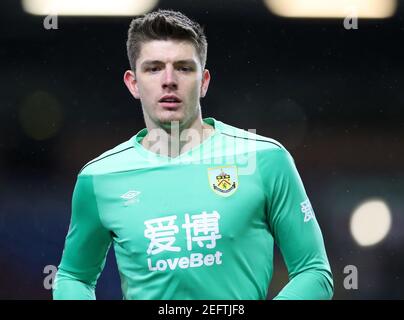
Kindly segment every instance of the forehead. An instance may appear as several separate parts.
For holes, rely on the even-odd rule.
[[[142,43],[140,53],[137,62],[140,64],[146,60],[154,60],[166,62],[172,62],[182,60],[187,60],[191,59],[197,61],[198,58],[195,46],[191,42],[187,41],[169,40],[154,40]]]

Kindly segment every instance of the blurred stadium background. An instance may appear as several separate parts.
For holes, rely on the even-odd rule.
[[[158,8],[180,10],[205,26],[209,44],[207,67],[213,77],[207,97],[202,102],[203,114],[245,129],[256,129],[257,133],[277,139],[287,147],[294,157],[322,229],[334,277],[335,291],[334,299],[402,299],[404,295],[403,229],[404,225],[403,141],[404,137],[404,3],[400,1],[357,0],[360,6],[388,4],[390,8],[378,7],[368,16],[359,14],[357,29],[345,29],[343,16],[326,19],[327,13],[319,10],[305,18],[299,17],[298,1],[282,1],[287,6],[280,8],[279,1],[249,0],[213,0],[195,1],[162,0],[146,2],[143,11]],[[132,10],[123,10],[130,16],[90,16],[89,11],[83,16],[57,16],[58,29],[44,29],[44,16],[27,13],[36,1],[1,0],[0,6],[0,299],[51,299],[51,291],[44,288],[45,266],[59,264],[70,217],[70,201],[77,173],[86,162],[133,135],[144,126],[139,102],[133,100],[122,82],[122,74],[128,67],[125,43]],[[111,248],[96,290],[98,299],[121,299],[119,277]],[[273,298],[287,281],[287,271],[277,250],[275,272],[268,297]],[[351,265],[358,269],[358,289],[344,288],[344,268]],[[320,5],[313,0],[299,1],[315,5],[305,9],[307,13]],[[335,11],[331,0],[327,0],[327,8]]]

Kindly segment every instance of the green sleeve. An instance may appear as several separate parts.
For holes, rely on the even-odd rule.
[[[74,189],[72,201],[72,214],[68,233],[66,239],[61,261],[56,276],[53,291],[53,299],[58,300],[62,299],[81,300],[95,299],[95,288],[97,280],[104,267],[107,253],[111,243],[111,237],[110,233],[102,224],[100,220],[93,185],[93,176],[79,175]]]
[[[295,300],[302,299],[306,300],[313,299],[331,299],[333,295],[333,278],[328,260],[322,235],[319,225],[315,217],[302,182],[292,157],[287,150],[281,148],[267,152],[260,172],[267,191],[268,207],[267,215],[270,229],[280,250],[288,270],[289,281],[274,299],[291,299]]]

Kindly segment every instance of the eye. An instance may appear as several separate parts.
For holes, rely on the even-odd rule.
[[[192,68],[187,66],[181,66],[183,67],[179,67],[178,70],[182,72],[188,72],[192,71]]]
[[[147,69],[146,71],[151,73],[155,73],[161,70],[161,68],[156,66],[152,67],[147,68]]]

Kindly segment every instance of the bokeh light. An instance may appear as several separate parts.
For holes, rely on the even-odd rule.
[[[361,246],[372,246],[382,241],[387,235],[391,227],[391,213],[389,208],[383,200],[378,199],[374,199],[363,202],[355,209],[351,217],[350,228],[352,235],[357,243]]]
[[[23,0],[22,4],[25,11],[31,14],[38,15],[46,15],[53,14],[69,16],[131,16],[143,14],[152,10],[157,4],[159,0],[113,0],[115,1],[107,0],[88,0],[84,1],[80,0]]]
[[[264,2],[268,9],[279,16],[288,17],[315,18],[344,18],[350,15],[354,14],[355,17],[362,18],[386,18],[390,17],[395,13],[397,6],[397,0],[265,0]]]

